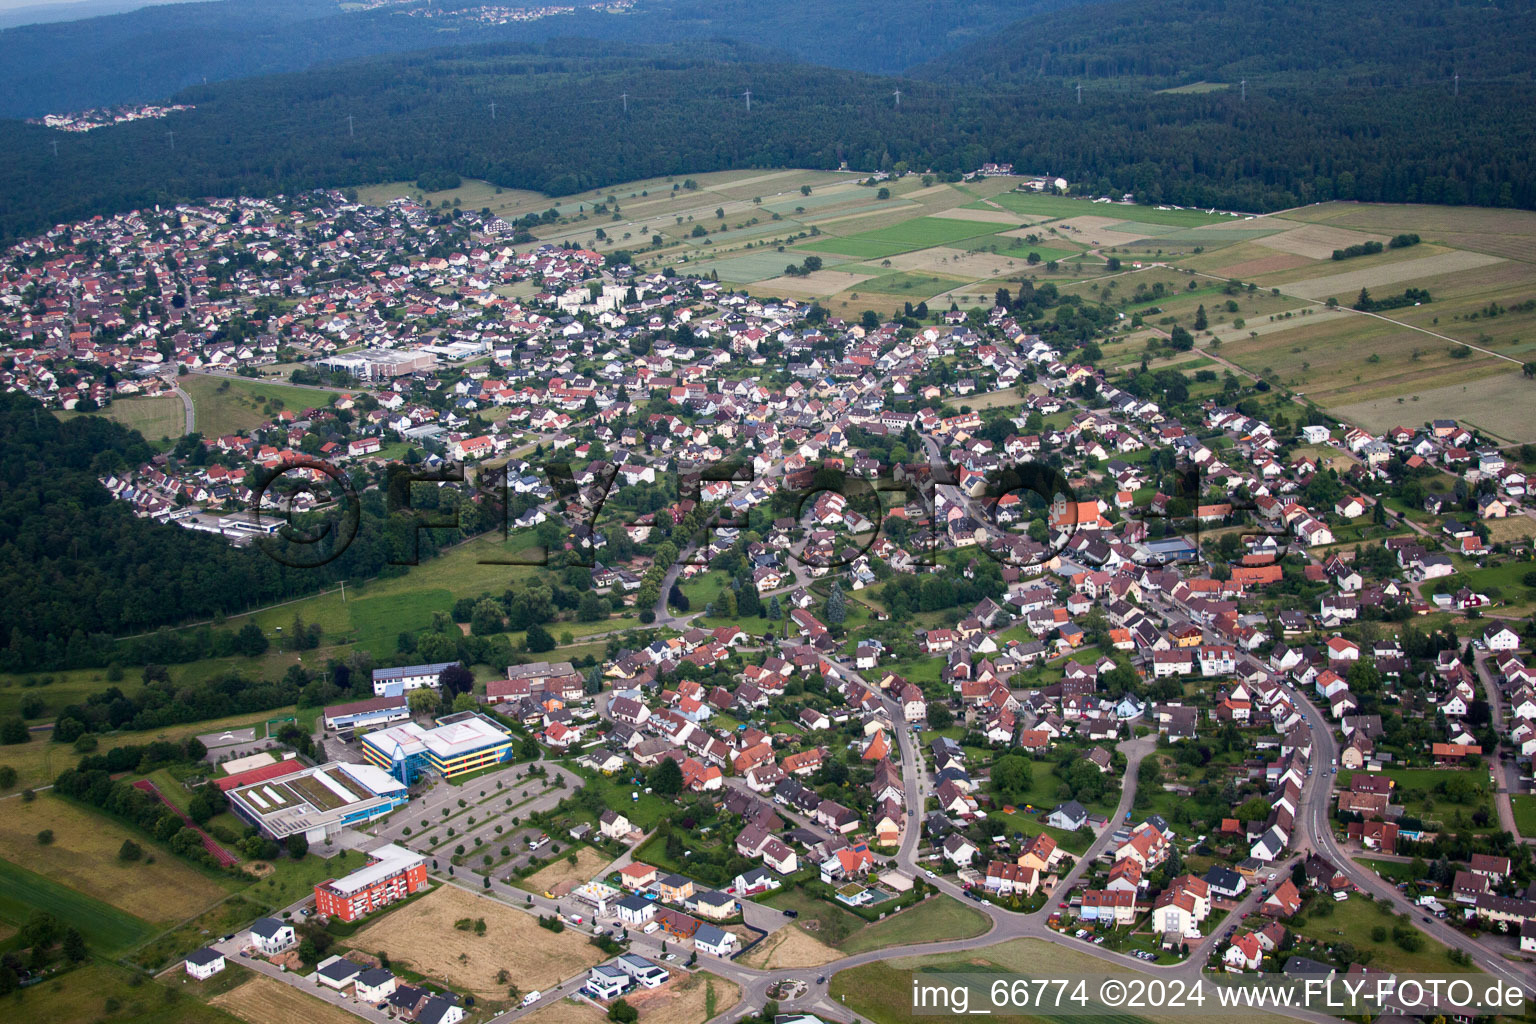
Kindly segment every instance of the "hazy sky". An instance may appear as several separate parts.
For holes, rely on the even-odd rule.
[[[81,7],[81,17],[99,13],[104,9],[123,11],[164,3],[187,2],[187,0],[119,0],[115,2],[100,0],[0,0],[0,11],[11,11],[23,8],[35,7],[48,12],[47,20],[65,20],[60,14],[67,14],[69,8]]]

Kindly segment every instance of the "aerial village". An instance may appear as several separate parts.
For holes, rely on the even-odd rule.
[[[642,272],[610,254],[515,241],[517,225],[404,200],[376,208],[327,190],[290,198],[221,200],[67,224],[10,248],[0,266],[0,384],[70,416],[173,395],[211,402],[269,383],[242,430],[169,434],[142,462],[105,467],[100,482],[137,515],[249,544],[269,529],[253,511],[261,478],[303,457],[341,466],[364,489],[385,487],[390,464],[467,468],[466,503],[502,486],[506,530],[551,552],[537,575],[557,596],[532,613],[499,586],[455,606],[449,628],[412,636],[326,699],[303,743],[209,745],[206,766],[219,802],[259,841],[365,853],[356,871],[318,884],[301,904],[185,954],[193,978],[249,962],[343,1004],[426,1024],[453,1024],[478,1010],[458,991],[423,988],[359,953],[312,959],[298,951],[312,922],[407,914],[424,892],[451,885],[597,943],[566,978],[503,980],[523,1012],[577,989],[603,1006],[704,968],[755,993],[769,978],[815,987],[818,969],[752,959],[822,906],[869,927],[953,898],[1006,930],[1168,970],[1348,974],[1380,970],[1381,957],[1333,935],[1328,920],[1359,913],[1406,955],[1430,941],[1480,970],[1536,949],[1536,874],[1528,847],[1536,701],[1529,608],[1531,541],[1502,525],[1532,514],[1519,458],[1456,421],[1409,422],[1378,436],[1277,396],[1262,380],[1101,368],[1092,341],[1049,330],[1013,305],[844,321],[811,303],[757,297],[706,278]]]

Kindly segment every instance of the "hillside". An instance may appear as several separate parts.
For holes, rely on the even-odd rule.
[[[193,87],[178,96],[197,110],[76,136],[14,122],[0,122],[0,147],[12,157],[0,167],[0,238],[97,213],[197,196],[269,193],[409,179],[437,170],[560,195],[642,177],[750,167],[879,168],[899,162],[940,171],[969,171],[990,160],[1013,163],[1022,172],[1052,172],[1100,191],[1133,190],[1148,201],[1262,211],[1333,198],[1536,207],[1534,87],[1514,82],[1480,86],[1476,104],[1433,90],[1413,104],[1386,103],[1365,90],[1325,94],[1281,87],[1250,93],[1246,104],[1230,92],[1179,94],[1105,89],[1075,102],[1071,90],[909,81],[759,58],[760,52],[722,43],[661,47],[552,42],[538,47],[503,45],[381,57],[305,72]]]
[[[1471,0],[1410,0],[1390,5],[1364,4],[1349,0],[1299,0],[1284,5],[1283,16],[1265,0],[1113,0],[1086,11],[1068,9],[1027,17],[912,71],[918,77],[967,83],[1033,83],[1054,79],[1158,88],[1207,83],[1237,84],[1246,77],[1250,90],[1279,84],[1332,90],[1341,87],[1434,85],[1450,91],[1457,72],[1470,99],[1474,84],[1506,80],[1533,82],[1531,58],[1536,41],[1536,8],[1524,3],[1493,4]]]
[[[478,3],[428,18],[409,15],[416,5],[394,5],[370,11],[345,9],[333,0],[219,0],[148,8],[123,14],[0,31],[0,116],[27,117],[110,104],[159,100],[190,85],[325,66],[352,58],[435,47],[493,42],[534,42],[560,37],[648,42],[725,39],[762,47],[805,61],[876,72],[892,72],[943,53],[1027,14],[1052,10],[1076,0],[979,0],[964,4],[934,4],[924,0],[849,0],[835,5],[803,0],[642,0],[629,12],[594,11],[579,5],[575,12],[502,25],[484,23],[474,17]]]

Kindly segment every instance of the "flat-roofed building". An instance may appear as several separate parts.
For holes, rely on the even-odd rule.
[[[379,908],[405,898],[427,883],[425,856],[394,844],[389,844],[370,852],[371,863],[345,876],[315,885],[316,912],[351,922]]]
[[[436,728],[426,729],[413,722],[381,729],[361,737],[362,752],[369,761],[408,785],[426,771],[449,779],[508,760],[513,754],[513,738],[507,730],[487,717],[473,712],[464,712],[439,719]]]
[[[357,826],[385,814],[408,801],[407,783],[373,765],[332,762],[320,766],[299,768],[287,774],[234,788],[226,793],[232,813],[257,828],[265,836],[279,842],[293,835],[302,835],[313,844],[338,834],[343,828]]]

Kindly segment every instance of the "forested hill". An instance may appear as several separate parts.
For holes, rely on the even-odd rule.
[[[1513,82],[1480,85],[1474,97],[1430,89],[1412,103],[1386,102],[1369,89],[1323,92],[1281,86],[1250,91],[1246,104],[1234,93],[1166,94],[1144,89],[1086,90],[1079,104],[1070,89],[910,81],[783,62],[759,62],[728,44],[652,48],[572,43],[535,48],[498,46],[376,58],[306,72],[193,87],[177,97],[197,104],[195,111],[74,136],[12,122],[0,122],[0,236],[9,237],[100,212],[208,195],[255,194],[408,179],[436,169],[561,195],[653,175],[748,167],[801,166],[873,170],[902,159],[913,167],[967,172],[986,161],[1012,162],[1022,172],[1051,172],[1105,191],[1133,190],[1146,200],[1260,211],[1331,198],[1536,206],[1536,103],[1532,87]],[[741,94],[754,93],[750,114]],[[899,110],[890,93],[903,89]]]
[[[626,14],[594,10],[580,4],[575,12],[497,26],[451,13],[459,7],[471,12],[477,3],[449,5],[430,18],[408,16],[404,4],[371,11],[346,10],[335,0],[218,0],[147,8],[119,15],[0,30],[0,116],[27,117],[119,103],[157,101],[193,84],[305,69],[356,57],[498,41],[534,42],[563,37],[662,43],[686,39],[731,39],[819,64],[890,73],[931,58],[1019,18],[1084,0],[970,0],[962,4],[923,0],[642,0]]]
[[[336,561],[317,569],[287,568],[253,548],[233,548],[221,538],[136,518],[127,502],[114,500],[98,479],[117,470],[139,466],[154,454],[141,435],[101,416],[84,416],[64,423],[25,394],[0,393],[0,578],[0,669],[76,667],[107,664],[115,649],[109,637],[231,612],[309,592],[336,581],[403,572],[387,564],[409,550],[408,530],[385,518],[384,499],[377,490],[363,495],[360,527],[352,544]],[[422,558],[454,539],[449,530],[423,530],[419,536]],[[468,528],[480,523],[475,506],[468,506]],[[194,434],[185,453],[201,450]],[[296,548],[293,563],[312,557]]]
[[[972,83],[1034,83],[1051,80],[1160,88],[1205,82],[1235,85],[1247,78],[1250,91],[1273,85],[1323,89],[1434,84],[1452,91],[1458,72],[1470,98],[1473,84],[1512,80],[1529,83],[1536,79],[1536,6],[1524,0],[1397,0],[1391,3],[1332,0],[1112,0],[1085,10],[1063,10],[1031,16],[911,71],[917,77]]]

